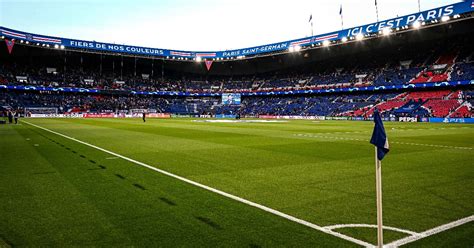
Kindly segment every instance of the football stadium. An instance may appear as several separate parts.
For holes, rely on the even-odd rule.
[[[377,20],[363,25],[338,28],[289,40],[230,50],[186,50],[90,40],[43,33],[18,26],[0,25],[0,247],[346,247],[474,247],[474,2],[470,0],[451,3],[379,20],[377,0]],[[343,22],[343,4],[337,6]],[[313,27],[313,13],[307,22]]]

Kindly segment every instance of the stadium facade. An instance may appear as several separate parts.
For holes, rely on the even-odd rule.
[[[238,115],[253,117],[316,118],[327,117],[345,119],[369,119],[376,106],[387,120],[472,122],[474,73],[472,45],[474,41],[472,10],[473,2],[465,1],[413,14],[315,36],[248,48],[225,51],[184,51],[87,41],[36,34],[0,27],[1,35],[0,56],[2,63],[0,74],[0,91],[3,108],[40,109],[58,109],[55,114],[81,116],[133,116],[138,112],[160,113],[160,117],[173,115],[231,117]],[[232,101],[221,101],[222,94],[232,97]]]

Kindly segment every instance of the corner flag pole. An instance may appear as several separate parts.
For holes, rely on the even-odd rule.
[[[375,0],[376,14],[377,18],[377,22],[379,22],[379,20],[378,7],[377,0]]]
[[[389,145],[388,140],[383,123],[382,119],[378,110],[379,109],[375,109],[373,115],[375,124],[373,133],[370,142],[371,144],[375,145],[375,154],[376,176],[376,194],[377,216],[377,235],[378,247],[381,248],[383,247],[383,226],[382,203],[382,180],[381,165],[381,161],[384,157],[389,151]]]
[[[343,16],[342,3],[340,6],[339,16],[340,14],[341,22],[341,30],[343,30],[344,24],[343,20]]]
[[[375,154],[376,176],[376,192],[377,214],[377,234],[378,246],[376,247],[382,248],[383,246],[383,227],[382,206],[382,183],[381,164],[381,160],[378,159],[377,148],[376,146],[375,148]]]

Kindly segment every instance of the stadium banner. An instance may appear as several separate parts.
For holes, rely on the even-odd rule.
[[[358,92],[377,91],[402,90],[407,89],[420,89],[439,88],[455,86],[461,86],[474,85],[474,80],[464,80],[462,81],[456,81],[434,82],[421,83],[411,84],[395,85],[383,86],[369,86],[365,87],[343,88],[322,89],[306,90],[296,90],[282,91],[284,90],[276,91],[248,92],[243,92],[241,96],[256,96],[279,95],[285,95],[308,94],[315,94],[338,93]]]
[[[152,118],[171,118],[171,114],[165,113],[150,113],[146,115],[147,117]],[[137,117],[142,117],[141,115]]]
[[[83,118],[83,114],[75,113],[67,113],[63,114],[32,114],[26,117],[31,118]]]
[[[114,118],[141,118],[143,117],[143,113],[133,113],[129,114],[123,113],[119,113],[114,115]],[[146,116],[148,118],[171,118],[171,114],[163,113],[147,113]]]
[[[208,51],[202,52],[186,51],[182,51],[126,45],[72,39],[41,35],[19,31],[0,26],[0,31],[1,35],[10,39],[18,39],[30,42],[39,45],[52,45],[58,48],[63,48],[85,50],[92,50],[117,53],[172,58],[180,58],[191,59],[199,57],[204,58],[241,58],[244,56],[250,56],[275,52],[285,51],[292,47],[299,46],[309,46],[315,44],[320,44],[324,41],[330,41],[340,39],[344,37],[353,37],[359,34],[377,33],[385,28],[404,28],[415,22],[423,22],[440,19],[443,16],[450,16],[472,12],[472,6],[471,1],[465,1],[444,6],[409,15],[398,17],[369,24],[324,34],[265,45],[225,51]]]
[[[429,122],[438,123],[474,123],[474,118],[436,118],[432,117],[434,118],[429,118]]]
[[[115,114],[111,113],[87,113],[82,115],[84,116],[82,117],[87,118],[114,118],[115,116]]]
[[[267,91],[247,92],[237,93],[241,96],[261,96],[284,95],[293,95],[316,94],[336,93],[359,92],[380,92],[393,90],[416,89],[432,89],[451,87],[474,85],[474,80],[465,80],[461,81],[432,82],[399,85],[381,86],[372,86],[348,88],[319,89],[311,90],[290,90],[286,91],[282,90],[276,91]],[[105,91],[97,89],[71,88],[65,87],[57,87],[22,86],[11,85],[0,85],[0,89],[15,90],[64,92],[87,93],[108,93],[115,92],[109,90]],[[134,95],[177,96],[206,97],[222,97],[222,95],[227,93],[210,93],[206,92],[200,93],[163,91],[158,92],[132,91],[120,91],[120,93],[129,93]]]
[[[15,43],[14,40],[9,40],[5,39],[5,41],[9,55],[10,54],[12,53],[12,49],[13,49]]]
[[[33,86],[13,85],[0,85],[0,89],[18,90],[31,91],[42,91],[59,92],[63,92],[84,93],[101,93],[102,91],[98,89],[91,89],[79,88],[59,87],[53,87]],[[15,83],[10,83],[13,84]]]
[[[325,117],[326,120],[349,120],[349,117]]]
[[[171,116],[169,117],[174,118],[191,118],[195,116],[187,114],[186,115],[176,114],[171,114]]]
[[[399,117],[398,120],[400,122],[418,122],[418,119],[415,117]]]
[[[236,117],[236,115],[230,114],[217,114],[216,113],[215,118],[230,118],[235,119]]]
[[[341,37],[345,36],[348,37],[354,36],[360,33],[364,34],[371,33],[375,33],[381,31],[385,28],[400,28],[409,26],[415,22],[420,22],[420,23],[433,20],[437,20],[444,16],[451,16],[459,14],[467,13],[473,11],[471,5],[471,1],[462,1],[464,2],[457,3],[412,14],[381,21],[357,27],[347,29],[340,32]]]
[[[265,119],[277,119],[277,116],[271,115],[259,115],[258,118]]]
[[[301,116],[279,115],[259,115],[258,118],[265,119],[286,119],[305,120],[324,120],[327,118],[323,116]]]
[[[78,113],[65,113],[63,114],[32,114],[27,117],[32,118],[141,118],[143,114],[138,114],[136,113],[132,114],[118,113],[120,114],[106,113],[84,113],[86,114]],[[146,115],[148,116],[146,117],[153,118],[171,118],[171,114],[163,113],[151,113]]]

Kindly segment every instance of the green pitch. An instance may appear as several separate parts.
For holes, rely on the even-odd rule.
[[[27,124],[0,126],[0,246],[74,246],[257,247],[350,247],[358,244],[284,218],[263,210],[190,184],[97,149],[102,148],[120,155],[281,212],[324,228],[373,245],[376,241],[376,229],[369,227],[346,226],[350,224],[376,224],[374,149],[368,142],[374,125],[370,122],[320,121],[293,121],[277,123],[216,123],[198,122],[188,119],[149,119],[145,124],[138,119],[26,119],[31,123],[96,146],[92,147]],[[384,230],[385,244],[474,215],[474,126],[461,124],[385,123],[391,150],[382,163],[384,225],[400,230]],[[474,222],[466,221],[461,225],[410,243],[405,246],[446,247],[472,247],[474,243]]]

